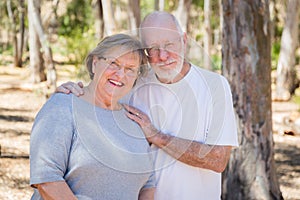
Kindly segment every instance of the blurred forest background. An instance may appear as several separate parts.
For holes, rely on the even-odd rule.
[[[224,74],[229,80],[232,90],[239,128],[240,147],[234,151],[227,170],[224,174],[223,191],[223,199],[300,199],[300,118],[299,109],[300,102],[299,77],[300,58],[299,33],[300,0],[242,0],[238,1],[222,0],[77,0],[1,0],[0,5],[0,149],[0,199],[28,199],[32,191],[28,186],[29,176],[29,144],[30,130],[36,113],[56,87],[63,82],[70,80],[78,80],[89,81],[83,63],[86,55],[104,36],[120,32],[137,34],[140,22],[146,15],[154,10],[164,10],[174,14],[189,37],[189,59],[204,68]]]

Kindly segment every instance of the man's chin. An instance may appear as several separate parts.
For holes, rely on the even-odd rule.
[[[164,82],[172,82],[174,80],[178,73],[176,73],[172,70],[167,70],[169,71],[163,70],[165,71],[159,71],[161,72],[157,73],[156,74],[159,80],[164,80]]]

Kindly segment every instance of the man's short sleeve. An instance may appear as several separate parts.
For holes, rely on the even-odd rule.
[[[228,81],[222,76],[220,76],[220,84],[218,84],[212,92],[212,118],[208,135],[206,142],[207,144],[216,145],[221,145],[238,146],[237,129],[236,121],[234,111],[232,99],[232,95]],[[216,85],[219,82],[215,82]]]

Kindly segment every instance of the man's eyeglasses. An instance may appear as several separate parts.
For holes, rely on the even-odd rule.
[[[124,68],[124,72],[126,76],[133,77],[137,76],[139,71],[139,68],[130,66],[123,65],[115,58],[98,57],[98,59],[103,59],[108,65],[108,69],[115,71],[117,71],[123,68]]]
[[[181,40],[181,36],[179,39],[175,40],[172,42],[168,42],[164,44],[160,45],[154,45],[148,48],[145,48],[144,51],[147,57],[158,57],[160,52],[160,50],[164,50],[168,52],[177,52],[180,48],[182,45]]]

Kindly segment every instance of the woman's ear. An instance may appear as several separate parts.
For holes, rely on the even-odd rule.
[[[97,64],[97,58],[94,57],[92,63],[92,72],[95,73],[95,69]]]

